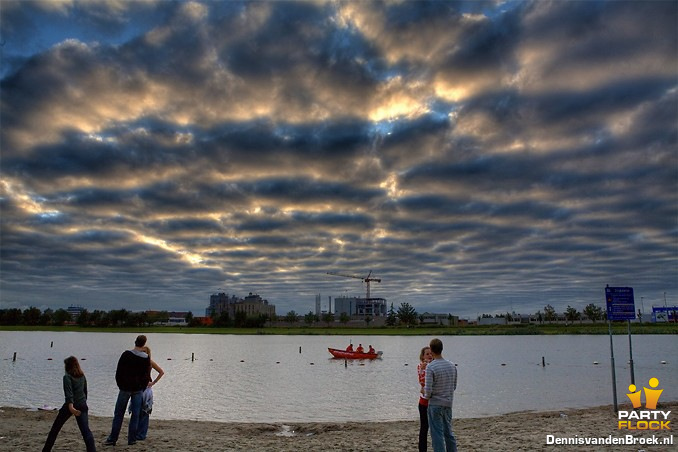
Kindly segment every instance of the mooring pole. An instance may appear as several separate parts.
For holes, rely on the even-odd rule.
[[[615,413],[618,412],[618,406],[616,388],[616,380],[615,365],[613,345],[612,334],[611,322],[612,321],[608,320],[608,327],[610,340],[611,358],[611,373],[612,379],[613,399],[614,409]]]
[[[632,321],[628,320],[628,331],[629,347],[629,351],[630,361],[629,359],[630,366],[630,370],[631,384],[635,385],[634,367],[632,351],[631,327],[631,322]]]

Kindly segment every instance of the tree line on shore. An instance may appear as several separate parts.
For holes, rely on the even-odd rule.
[[[166,324],[170,323],[170,313],[166,311],[150,311],[134,312],[123,309],[106,311],[100,310],[89,311],[84,309],[74,316],[66,310],[62,308],[55,310],[49,308],[42,311],[35,306],[22,310],[18,308],[0,309],[0,326],[61,326],[74,324],[83,327],[143,327]],[[226,312],[213,315],[208,319],[196,317],[190,312],[186,313],[184,318],[185,324],[192,327],[209,326],[213,327],[260,328],[270,325],[275,321],[291,324],[295,324],[301,321],[308,326],[323,321],[328,327],[337,320],[344,325],[350,321],[350,316],[344,313],[338,316],[328,313],[319,316],[312,312],[302,316],[293,310],[282,316],[273,317],[263,314],[248,315],[240,310],[232,317]],[[407,303],[403,303],[396,311],[392,303],[386,319],[386,325],[390,326],[405,325],[415,325],[419,317],[415,309]],[[362,318],[368,327],[373,318],[369,315]]]
[[[75,324],[82,327],[142,327],[169,324],[171,314],[167,311],[150,311],[134,312],[123,309],[106,311],[98,310],[90,311],[84,309],[74,317],[65,308],[54,310],[48,308],[42,311],[34,306],[23,310],[17,308],[0,309],[0,326],[59,326]],[[328,327],[337,321],[346,326],[352,317],[345,313],[338,315],[327,313],[320,315],[310,311],[303,316],[292,310],[286,314],[272,318],[264,314],[247,315],[244,311],[236,312],[233,318],[226,312],[215,314],[208,318],[196,317],[191,312],[185,313],[184,324],[193,327],[211,327],[262,328],[266,326],[272,326],[273,322],[281,322],[291,325],[302,323],[309,326],[323,322]],[[540,323],[557,321],[563,318],[569,322],[574,322],[585,318],[594,322],[606,320],[606,312],[600,307],[594,304],[587,305],[581,312],[570,306],[560,315],[553,306],[547,305],[530,317]],[[408,303],[402,303],[396,310],[391,302],[385,321],[385,326],[415,326],[423,323],[423,316],[417,313],[416,309]],[[508,312],[504,314],[483,314],[477,319],[490,318],[504,318],[508,323],[521,320],[519,315]],[[368,327],[373,320],[373,316],[367,315],[361,318]],[[449,313],[448,318],[450,324],[453,317]],[[638,315],[643,318],[639,310]]]
[[[136,327],[148,326],[160,322],[169,322],[169,311],[154,311],[134,312],[123,309],[107,311],[98,310],[90,311],[84,309],[74,317],[64,308],[53,310],[48,308],[43,311],[35,307],[30,307],[24,310],[16,308],[0,310],[0,325],[9,326],[61,326],[74,323],[80,326],[109,327],[125,326]],[[187,314],[185,321],[190,324],[195,321],[191,312]]]

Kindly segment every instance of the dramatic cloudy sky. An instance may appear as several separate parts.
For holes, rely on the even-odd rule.
[[[45,1],[1,1],[1,307],[61,308],[73,303],[92,309],[189,310],[202,315],[212,292],[220,290],[242,296],[255,291],[276,305],[278,313],[310,311],[319,292],[325,309],[328,296],[365,294],[365,284],[357,279],[326,275],[332,272],[383,278],[371,292],[397,305],[409,301],[417,310],[457,314],[465,317],[510,311],[533,313],[550,303],[561,313],[569,304],[580,310],[588,303],[604,304],[604,285],[634,287],[638,306],[678,301],[678,1],[299,2]]]

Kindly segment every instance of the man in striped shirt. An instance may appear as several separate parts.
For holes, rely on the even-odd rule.
[[[440,339],[435,338],[430,341],[430,348],[434,359],[427,365],[423,392],[424,398],[428,399],[428,418],[434,452],[457,452],[456,441],[452,427],[452,411],[453,397],[457,384],[457,370],[455,365],[442,357],[443,345]]]

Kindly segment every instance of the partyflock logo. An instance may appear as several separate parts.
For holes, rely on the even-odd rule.
[[[648,383],[651,388],[643,387],[643,391],[637,389],[635,385],[631,384],[629,388],[630,393],[626,395],[632,403],[634,410],[630,411],[618,411],[618,429],[639,430],[671,430],[669,418],[671,411],[656,410],[658,401],[664,389],[656,389],[659,384],[658,378],[651,378]],[[645,393],[645,410],[638,410],[641,406],[641,392]]]

